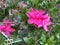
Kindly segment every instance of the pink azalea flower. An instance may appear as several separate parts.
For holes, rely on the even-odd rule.
[[[10,36],[10,32],[11,34],[14,30],[15,29],[11,28],[11,23],[9,23],[9,20],[4,19],[3,22],[5,24],[1,25],[0,26],[0,31],[2,31],[8,36]]]
[[[41,9],[40,11],[39,9],[39,11],[32,8],[30,8],[30,12],[27,12],[26,14],[28,18],[28,24],[32,24],[36,27],[38,28],[43,27],[45,31],[49,31],[48,30],[47,26],[51,25],[50,18],[48,14],[49,13],[44,14],[45,12],[45,11]]]

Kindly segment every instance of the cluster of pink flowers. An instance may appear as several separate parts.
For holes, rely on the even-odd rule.
[[[1,25],[0,26],[0,32],[4,32],[7,36],[10,36],[10,32],[11,34],[14,30],[15,29],[11,28],[11,23],[13,22],[9,23],[10,21],[6,19],[4,19],[3,22],[5,24]]]
[[[30,8],[30,12],[27,12],[26,14],[28,18],[28,24],[32,24],[36,27],[38,28],[43,27],[45,31],[48,31],[48,27],[47,26],[51,25],[50,18],[49,14],[47,12],[45,15],[45,11],[41,9],[40,11],[39,9],[39,11],[33,8]]]

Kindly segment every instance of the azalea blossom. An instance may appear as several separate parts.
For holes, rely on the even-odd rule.
[[[5,24],[1,25],[0,26],[0,32],[4,32],[7,36],[10,36],[10,32],[11,34],[14,30],[15,29],[11,28],[11,23],[9,23],[9,20],[4,19],[3,22]]]
[[[39,11],[33,8],[30,8],[30,12],[27,12],[26,14],[28,18],[28,24],[32,24],[36,27],[39,28],[44,27],[42,28],[46,31],[48,31],[48,27],[47,26],[51,25],[50,18],[49,14],[47,12],[45,15],[45,11],[41,9],[40,11],[39,9]]]

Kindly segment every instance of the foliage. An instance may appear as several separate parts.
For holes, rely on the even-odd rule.
[[[24,0],[25,4],[26,2],[27,7],[26,7],[22,9],[23,8],[19,9],[19,10],[16,14],[10,15],[9,14],[9,10],[14,9],[18,8],[17,7],[18,2],[20,1],[20,4],[22,0],[14,0],[16,1],[13,0],[13,2],[12,4],[12,0],[6,0],[8,5],[6,8],[0,8],[0,22],[4,21],[2,20],[6,18],[16,23],[15,24],[15,25],[12,26],[15,30],[11,35],[9,38],[10,39],[14,39],[12,41],[8,43],[8,42],[5,41],[7,40],[1,33],[0,36],[0,45],[4,45],[2,44],[7,45],[9,44],[14,45],[60,45],[60,6],[59,3],[60,5],[60,0],[49,0],[51,1],[47,0]],[[30,25],[27,23],[27,19],[26,12],[28,12],[29,11],[31,7],[32,7],[38,10],[40,9],[44,9],[44,10],[49,12],[49,15],[51,19],[52,25],[48,27],[49,29],[49,31],[47,32],[43,30],[45,29],[42,28],[38,29],[32,25]]]

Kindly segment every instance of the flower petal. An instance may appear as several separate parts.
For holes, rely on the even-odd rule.
[[[10,32],[6,31],[5,34],[8,36],[10,36]]]
[[[45,11],[41,9],[40,11],[39,9],[39,14],[42,15],[46,12]]]
[[[43,23],[43,27],[45,31],[48,31],[47,25],[44,24],[44,20]]]
[[[28,24],[32,24],[33,23],[33,19],[28,19]]]
[[[5,23],[10,21],[6,19],[5,19],[2,21]]]
[[[31,7],[30,10],[30,12],[37,12],[37,10]]]

